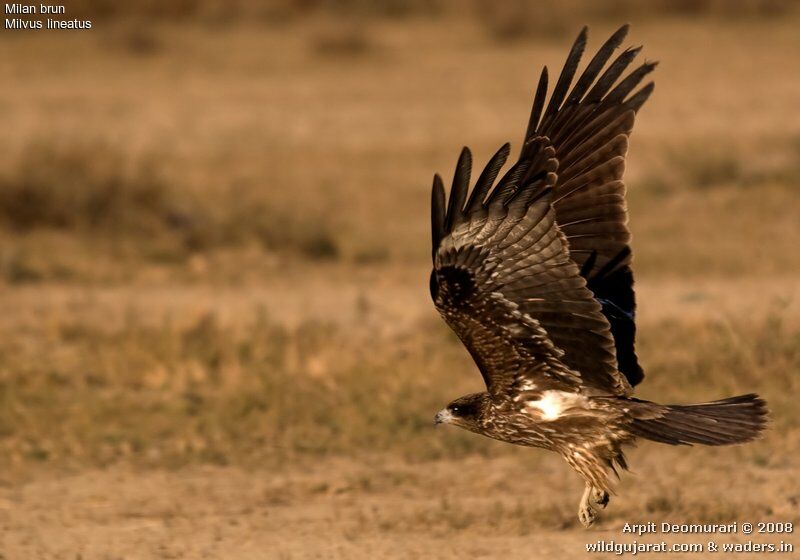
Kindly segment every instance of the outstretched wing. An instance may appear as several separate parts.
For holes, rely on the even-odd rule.
[[[555,223],[556,215],[552,206],[557,165],[553,147],[538,139],[527,157],[513,166],[493,190],[492,185],[508,155],[509,145],[503,146],[488,164],[468,199],[471,157],[466,147],[461,153],[446,210],[444,187],[438,175],[434,178],[432,201],[433,269],[430,280],[431,294],[438,310],[464,343],[477,363],[491,394],[513,396],[521,392],[554,389],[588,393],[621,395],[630,392],[628,381],[617,371],[612,338],[600,305],[593,297],[575,262],[570,259],[566,239]],[[568,338],[570,348],[580,348],[591,356],[592,366],[578,370],[565,363],[564,343]],[[556,331],[562,334],[561,344],[556,343],[550,333]]]
[[[606,68],[608,62],[627,34],[627,24],[613,34],[592,59],[570,90],[585,45],[588,30],[582,30],[572,48],[546,107],[545,102],[548,86],[547,68],[543,70],[537,89],[520,161],[530,159],[542,140],[552,147],[558,166],[553,198],[557,224],[567,238],[571,258],[579,267],[610,325],[619,369],[633,386],[644,378],[634,350],[635,328],[635,301],[625,198],[625,187],[621,180],[628,141],[636,113],[654,89],[652,81],[634,93],[641,80],[654,69],[655,64],[646,62],[619,80],[641,48],[626,49]],[[564,362],[582,371],[586,361],[580,354],[566,349]],[[551,335],[558,342],[559,332]]]

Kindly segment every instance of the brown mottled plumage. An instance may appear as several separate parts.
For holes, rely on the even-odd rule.
[[[471,153],[465,148],[459,157],[448,203],[440,176],[434,178],[432,201],[433,269],[430,279],[431,295],[440,313],[466,346],[482,373],[488,391],[459,398],[437,414],[436,423],[449,423],[499,440],[557,451],[584,478],[586,485],[578,516],[587,527],[608,501],[609,473],[626,467],[622,446],[640,437],[664,443],[722,445],[754,440],[765,426],[766,404],[753,394],[697,405],[662,405],[632,398],[633,387],[644,378],[634,350],[635,308],[623,175],[625,155],[636,112],[652,92],[654,83],[635,89],[656,64],[647,62],[621,78],[640,49],[627,49],[605,67],[629,30],[624,25],[604,44],[572,86],[588,33],[581,30],[546,106],[548,79],[546,67],[541,76],[519,160],[493,185],[511,150],[506,143],[489,161],[470,194]]]

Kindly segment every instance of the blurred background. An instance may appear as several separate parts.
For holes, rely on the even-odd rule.
[[[0,31],[0,532],[1,558],[445,558],[469,556],[520,558],[580,556],[585,542],[617,537],[623,522],[799,521],[800,425],[794,396],[800,391],[800,73],[800,7],[789,0],[419,1],[411,0],[145,1],[75,0],[66,5],[66,17],[93,20],[90,32]],[[517,448],[455,430],[433,429],[432,414],[453,398],[481,388],[481,379],[466,351],[442,323],[429,300],[429,187],[434,171],[450,176],[462,145],[472,147],[478,167],[506,140],[519,147],[541,65],[557,73],[581,25],[590,24],[590,52],[624,22],[633,23],[626,45],[645,44],[642,59],[659,60],[655,92],[636,120],[626,173],[639,302],[639,356],[647,375],[639,397],[689,403],[757,390],[769,400],[773,429],[759,443],[726,449],[673,449],[646,442],[629,454],[632,466],[595,531],[579,531],[575,512],[582,485],[558,456]]]

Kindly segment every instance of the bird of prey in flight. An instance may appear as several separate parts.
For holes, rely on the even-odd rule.
[[[577,513],[583,526],[590,526],[609,499],[611,473],[627,468],[622,447],[638,438],[674,445],[727,445],[755,440],[766,426],[767,405],[755,393],[694,405],[665,405],[633,398],[633,388],[645,377],[635,354],[635,303],[623,171],[628,142],[637,112],[653,91],[653,82],[636,89],[656,64],[647,62],[626,73],[640,48],[628,48],[611,60],[627,33],[628,25],[613,33],[574,82],[587,37],[586,27],[578,35],[548,101],[548,69],[542,71],[518,161],[494,184],[510,152],[509,144],[502,146],[483,169],[470,193],[471,155],[467,148],[461,152],[447,202],[441,177],[434,176],[432,198],[432,270],[429,288],[437,309],[469,351],[484,378],[487,391],[460,397],[436,414],[435,422],[451,424],[501,441],[557,451],[584,480],[586,487]]]

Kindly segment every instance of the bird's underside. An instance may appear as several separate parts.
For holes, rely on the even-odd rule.
[[[753,394],[696,405],[662,405],[632,398],[633,387],[644,378],[635,353],[635,304],[623,171],[629,136],[636,113],[653,90],[652,82],[636,89],[656,65],[648,62],[625,74],[639,49],[628,49],[610,60],[628,32],[625,25],[612,36],[573,81],[586,43],[586,28],[579,35],[548,100],[548,70],[542,72],[519,160],[494,184],[511,150],[507,143],[493,156],[470,190],[471,154],[465,147],[458,162],[448,201],[439,175],[434,178],[432,201],[433,269],[430,279],[431,294],[437,309],[469,350],[486,383],[487,391],[459,398],[437,414],[436,423],[449,423],[502,441],[557,451],[582,477],[586,484],[578,516],[584,525],[592,525],[597,509],[607,505],[611,474],[626,468],[622,447],[639,437],[663,443],[721,445],[744,442],[756,438],[765,426],[766,403]]]

